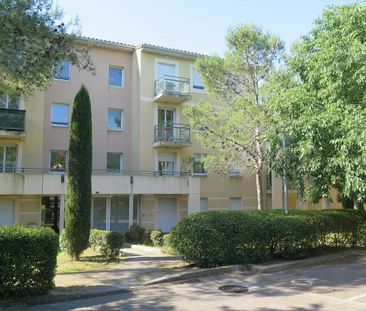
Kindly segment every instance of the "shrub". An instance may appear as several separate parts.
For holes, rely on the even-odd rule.
[[[70,245],[66,237],[66,231],[64,230],[62,230],[60,235],[59,238],[59,250],[64,252],[70,255],[71,250],[70,249]]]
[[[164,234],[163,236],[163,240],[162,251],[165,253],[173,255],[176,255],[177,253],[172,244],[172,237],[170,233],[168,234]]]
[[[172,230],[170,240],[173,248],[182,255],[185,261],[204,267],[233,264],[253,263],[268,260],[275,257],[294,259],[306,257],[310,250],[322,247],[351,247],[362,244],[365,240],[360,229],[365,220],[364,213],[351,210],[291,210],[288,216],[280,210],[275,211],[234,211],[199,213],[191,215],[183,220]]]
[[[123,245],[124,238],[123,237],[123,233],[114,232],[106,231],[102,230],[92,229],[90,233],[89,243],[91,247],[95,250],[99,250],[104,257],[111,259],[117,259],[119,255],[120,250]]]
[[[135,224],[131,226],[129,230],[126,234],[126,238],[129,242],[141,244],[143,242],[145,229],[136,224]]]
[[[161,247],[163,244],[163,233],[161,231],[157,230],[153,230],[150,235],[150,238],[154,246],[156,246]]]
[[[11,227],[0,227],[0,243],[1,247],[0,256],[0,298],[21,297],[41,294],[45,294],[49,289],[53,288],[58,248],[58,236],[51,228],[43,228],[19,226],[13,226]]]
[[[142,243],[146,245],[150,245],[154,243],[152,242],[151,237],[151,231],[145,231],[143,236],[143,240]]]

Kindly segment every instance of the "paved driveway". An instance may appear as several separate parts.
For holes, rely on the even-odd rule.
[[[121,310],[231,310],[256,310],[263,311],[276,310],[293,311],[298,310],[302,311],[319,310],[366,310],[366,258],[352,259],[340,262],[308,268],[266,274],[234,273],[211,277],[202,278],[196,282],[178,285],[170,285],[159,288],[150,289],[124,294],[58,304],[31,307],[27,310]],[[233,284],[247,286],[250,290],[245,294],[232,294],[219,291],[218,287],[225,284]]]

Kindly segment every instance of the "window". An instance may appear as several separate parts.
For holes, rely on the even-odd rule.
[[[67,161],[67,152],[64,150],[52,150],[54,151],[50,151],[50,168],[49,166],[50,171],[55,172],[64,172],[66,171]]]
[[[122,170],[122,164],[123,154],[121,153],[107,153],[107,172],[110,173],[120,173]]]
[[[53,103],[51,106],[51,124],[54,126],[68,126],[69,122],[69,106],[66,104],[59,104]]]
[[[204,166],[204,162],[206,155],[204,154],[200,154],[196,153],[195,155],[194,153],[193,166],[193,171],[194,175],[207,175],[207,171],[206,171]]]
[[[70,62],[68,61],[64,61],[55,64],[55,74],[54,79],[66,80],[70,80]]]
[[[109,86],[118,87],[123,87],[123,68],[119,67],[114,67],[110,66],[109,69]]]
[[[110,222],[110,229],[111,231],[122,232],[127,232],[129,228],[129,197],[127,196],[112,196],[111,199]]]
[[[106,205],[107,201],[105,197],[94,197],[93,200],[93,212],[92,216],[93,216],[92,228],[97,229],[104,230],[108,229],[106,227]]]
[[[176,67],[174,64],[170,64],[162,63],[159,62],[157,66],[157,79],[159,79],[164,76],[175,76],[176,74]]]
[[[202,91],[204,90],[204,86],[203,82],[199,73],[193,69],[192,72],[192,87],[194,90],[198,90]]]
[[[1,93],[0,94],[0,108],[9,109],[14,109],[18,110],[20,107],[20,99],[19,97],[9,96],[5,94]]]
[[[174,175],[175,169],[176,157],[176,153],[159,153],[158,156],[158,167],[159,175]]]
[[[17,146],[15,145],[0,145],[0,172],[5,173],[10,172],[14,172],[16,168],[17,156]]]
[[[241,171],[238,169],[230,169],[229,172],[229,176],[232,177],[241,177]]]
[[[123,121],[122,123],[123,117],[123,111],[121,110],[108,108],[108,129],[111,130],[115,130],[119,131],[123,130]]]
[[[230,210],[241,210],[242,208],[241,202],[241,198],[230,198]]]
[[[206,198],[201,198],[200,201],[200,211],[203,212],[207,212],[208,210],[208,199]]]

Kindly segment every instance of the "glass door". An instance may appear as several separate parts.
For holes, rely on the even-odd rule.
[[[175,116],[175,111],[171,109],[158,108],[158,118],[159,136],[159,140],[168,141],[173,141],[174,139],[174,134],[173,127]]]
[[[9,172],[14,172],[16,167],[17,157],[17,146],[15,145],[0,145],[0,172],[4,173]]]

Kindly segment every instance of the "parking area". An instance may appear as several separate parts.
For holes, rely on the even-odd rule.
[[[302,311],[319,310],[366,310],[366,257],[359,257],[340,260],[340,261],[308,268],[296,269],[266,274],[254,274],[246,272],[238,272],[216,276],[201,278],[190,283],[165,285],[158,288],[148,288],[123,294],[62,303],[50,305],[40,305],[27,308],[26,310],[162,310],[258,310],[262,311],[277,310],[293,311],[298,310]],[[224,285],[233,285],[247,287],[249,292],[239,294],[220,291],[219,287]]]

